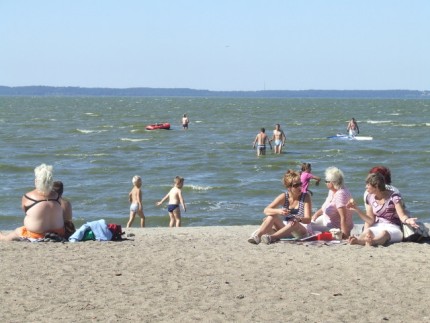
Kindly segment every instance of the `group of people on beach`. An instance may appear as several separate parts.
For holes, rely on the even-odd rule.
[[[403,241],[403,235],[401,225],[406,224],[412,227],[418,228],[417,219],[409,216],[399,190],[391,184],[391,173],[388,167],[376,166],[371,169],[366,179],[366,190],[364,194],[365,212],[360,208],[345,185],[344,173],[338,167],[330,167],[325,170],[325,181],[328,192],[326,200],[318,210],[312,214],[312,193],[309,189],[309,184],[312,179],[319,185],[321,178],[312,174],[312,166],[308,163],[302,163],[301,172],[289,169],[284,175],[283,181],[286,191],[278,195],[263,211],[266,216],[261,225],[248,239],[249,243],[258,244],[262,242],[269,244],[283,238],[294,238],[298,239],[313,235],[315,231],[326,232],[336,228],[340,230],[342,239],[347,239],[350,244],[369,245],[381,245]],[[53,166],[42,164],[35,168],[35,188],[23,195],[21,205],[25,214],[24,225],[5,235],[0,232],[0,241],[11,241],[29,238],[34,239],[44,238],[48,233],[67,238],[67,230],[71,225],[73,229],[71,202],[63,197],[63,182],[53,180]],[[184,184],[184,178],[176,175],[172,189],[155,205],[160,206],[168,199],[167,209],[170,217],[169,227],[181,227],[181,217],[180,206],[186,212],[186,206],[181,190]],[[141,217],[141,227],[145,227],[145,218],[142,206],[142,178],[136,175],[132,179],[133,187],[129,194],[130,208],[130,217],[126,228],[131,226],[137,214]],[[352,236],[351,232],[354,226],[353,219],[353,211],[365,222],[363,232],[357,236]]]
[[[342,239],[347,239],[350,244],[369,245],[381,245],[403,241],[403,235],[401,225],[406,224],[414,228],[418,227],[416,222],[417,218],[410,217],[406,211],[404,202],[398,189],[391,185],[391,173],[388,167],[376,166],[371,169],[366,179],[366,190],[364,194],[365,212],[360,208],[345,185],[344,174],[338,167],[330,167],[325,170],[325,181],[328,192],[325,203],[312,215],[312,193],[309,189],[310,180],[314,180],[317,186],[322,179],[312,174],[311,163],[302,163],[300,172],[289,169],[282,178],[286,191],[278,195],[264,210],[265,217],[260,227],[252,233],[248,241],[256,245],[262,242],[269,244],[283,238],[292,238],[301,239],[312,235],[316,232],[325,232],[335,229],[340,230]],[[64,187],[62,181],[53,181],[53,166],[42,164],[34,168],[35,180],[35,188],[22,196],[21,207],[25,214],[24,225],[5,235],[0,232],[0,241],[10,241],[28,238],[35,239],[44,238],[48,233],[67,238],[68,232],[74,230],[71,203],[63,197]],[[168,199],[167,210],[170,218],[169,227],[181,227],[181,207],[186,212],[186,206],[182,193],[184,177],[175,176],[171,190],[155,205],[160,206]],[[142,201],[142,178],[137,175],[132,178],[133,187],[129,193],[130,211],[127,228],[131,227],[137,214],[140,218],[140,226],[145,228],[145,218]],[[271,148],[274,141],[275,153],[280,154],[285,143],[286,136],[278,123],[270,140],[263,127],[254,140],[254,149],[257,145],[257,156],[264,155],[267,142]],[[354,226],[353,219],[354,211],[364,222],[363,232],[357,236],[352,236],[351,232]],[[353,118],[348,126],[350,133],[358,133],[358,126]],[[183,128],[187,129],[189,121],[185,113],[182,120]]]
[[[371,169],[366,179],[366,190],[364,194],[365,212],[360,208],[345,185],[344,173],[338,167],[330,167],[325,170],[325,181],[328,192],[326,200],[318,210],[312,214],[312,208],[311,193],[307,188],[311,179],[316,180],[319,184],[320,178],[310,174],[311,165],[304,162],[301,173],[293,170],[288,170],[283,177],[283,184],[287,190],[276,197],[263,211],[266,216],[261,225],[249,238],[248,242],[255,244],[262,242],[268,244],[275,242],[283,238],[292,238],[301,239],[312,235],[316,232],[327,232],[333,229],[340,230],[342,239],[347,239],[350,244],[375,246],[399,242],[403,240],[402,224],[406,224],[414,228],[418,228],[417,218],[410,217],[405,209],[405,204],[398,189],[391,185],[391,173],[388,167],[382,166],[376,166]],[[363,231],[357,236],[352,236],[351,232],[354,226],[353,219],[353,211],[364,221]],[[309,171],[303,171],[307,166]]]
[[[35,180],[34,181],[35,188],[22,196],[21,207],[25,214],[23,226],[19,227],[7,234],[0,233],[0,241],[13,241],[25,239],[35,240],[53,237],[60,239],[67,239],[75,230],[73,222],[72,206],[70,201],[63,197],[64,186],[61,181],[54,181],[53,170],[53,166],[44,164],[41,164],[34,169]],[[186,212],[186,205],[181,190],[184,184],[184,177],[175,176],[173,188],[155,205],[162,205],[165,200],[169,199],[167,208],[170,218],[169,227],[181,227],[181,218],[180,205]],[[130,208],[130,217],[126,227],[129,228],[138,214],[141,219],[140,226],[145,227],[145,218],[142,206],[142,180],[140,176],[134,176],[132,179],[133,187],[129,194]]]

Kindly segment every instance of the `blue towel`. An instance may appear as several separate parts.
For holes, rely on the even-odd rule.
[[[91,229],[93,232],[97,241],[110,241],[112,238],[112,234],[107,225],[104,219],[103,219],[95,221],[89,222],[88,222],[80,227],[73,235],[69,237],[69,241],[71,242],[82,241],[82,240],[87,229]]]

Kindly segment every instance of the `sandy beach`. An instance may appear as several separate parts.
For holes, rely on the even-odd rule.
[[[430,244],[400,243],[385,247],[365,247],[342,244],[324,245],[285,243],[252,245],[246,240],[257,226],[229,226],[225,227],[202,227],[129,229],[125,232],[136,235],[123,242],[96,242],[60,243],[46,242],[34,243],[22,242],[0,243],[2,283],[0,289],[2,303],[0,322],[192,322],[196,321],[219,322],[393,322],[430,321],[429,301],[430,297],[430,268],[427,263]]]

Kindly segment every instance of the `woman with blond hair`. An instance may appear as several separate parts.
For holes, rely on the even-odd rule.
[[[277,241],[281,238],[288,237],[301,238],[310,234],[311,210],[312,209],[311,198],[309,194],[301,191],[302,184],[300,180],[300,174],[292,170],[288,170],[283,177],[283,184],[288,190],[280,194],[264,209],[265,218],[259,229],[254,232],[248,240],[249,243],[258,244],[262,241],[267,244]],[[276,232],[271,234],[274,228]]]
[[[0,240],[5,241],[13,241],[27,238],[34,239],[43,239],[47,233],[55,233],[64,238],[65,231],[64,226],[63,211],[61,206],[60,195],[53,191],[53,166],[42,164],[34,169],[35,177],[35,189],[25,194],[22,198],[22,208],[25,214],[24,222],[24,226],[18,228],[7,235],[0,234]]]

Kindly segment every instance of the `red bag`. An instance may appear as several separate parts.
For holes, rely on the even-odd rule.
[[[112,241],[119,241],[123,240],[122,235],[126,233],[122,231],[122,229],[121,225],[115,224],[107,224],[108,228],[112,233]]]

